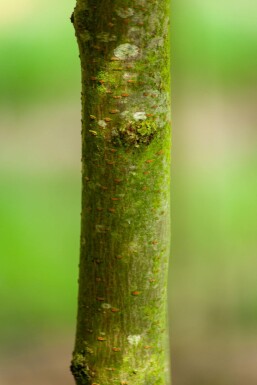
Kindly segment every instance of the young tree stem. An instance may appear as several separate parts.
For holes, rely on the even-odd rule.
[[[74,25],[80,53],[82,78],[82,208],[78,311],[76,340],[71,367],[77,385],[169,385],[167,313],[167,278],[170,249],[170,155],[171,141],[170,118],[170,83],[169,0],[78,0],[71,20]]]

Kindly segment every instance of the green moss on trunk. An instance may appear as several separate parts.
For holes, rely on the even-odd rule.
[[[170,248],[170,147],[171,143],[170,126],[169,9],[167,0],[78,0],[72,19],[79,45],[82,73],[82,195],[81,243],[78,315],[76,340],[71,369],[77,385],[131,384],[136,385],[165,385],[169,383],[166,297],[168,264]]]

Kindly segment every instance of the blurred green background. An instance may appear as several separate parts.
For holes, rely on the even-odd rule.
[[[210,2],[199,0],[172,0],[172,91],[173,95],[172,254],[169,291],[173,385],[257,385],[257,281],[256,277],[257,229],[257,125],[256,90],[257,40],[256,5],[250,0],[233,0]],[[51,2],[47,0],[2,0],[0,10],[0,297],[0,385],[72,385],[73,381],[68,370],[75,329],[79,242],[80,202],[80,73],[78,53],[72,26],[69,20],[75,1]]]

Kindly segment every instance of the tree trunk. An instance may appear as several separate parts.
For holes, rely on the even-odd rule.
[[[169,54],[169,0],[78,0],[72,18],[79,47],[82,72],[82,192],[81,247],[77,331],[71,368],[77,385],[165,385],[169,383],[167,310],[167,277],[170,246],[170,77]]]

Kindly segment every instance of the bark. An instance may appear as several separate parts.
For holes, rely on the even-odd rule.
[[[167,277],[170,246],[170,109],[169,0],[78,0],[72,18],[79,47],[82,73],[82,197],[81,242],[78,311],[76,339],[71,368],[77,385],[106,385],[110,384],[163,385],[169,383],[167,309]]]

